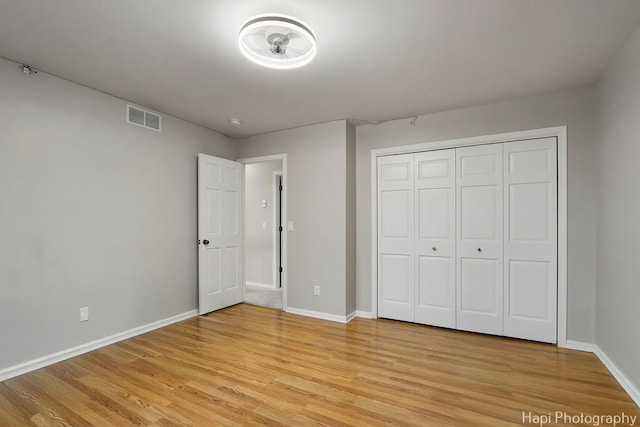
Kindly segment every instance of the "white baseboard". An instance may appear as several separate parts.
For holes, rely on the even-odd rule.
[[[640,392],[637,387],[633,384],[606,354],[598,345],[594,345],[594,353],[601,361],[631,398],[636,404],[636,405],[640,407]]]
[[[595,352],[595,345],[593,344],[584,342],[567,340],[565,345],[564,348],[572,350],[575,350],[587,352]]]
[[[640,407],[640,392],[636,386],[627,378],[599,346],[589,343],[566,340],[566,349],[576,350],[594,353],[605,366],[616,380],[622,387],[636,404]]]
[[[199,315],[197,310],[194,310],[144,325],[100,339],[74,347],[38,358],[0,370],[0,382],[53,364],[88,352],[153,330]]]
[[[288,313],[310,317],[325,320],[341,323],[348,323],[347,316],[343,316],[321,312],[312,311],[298,308],[287,307],[284,311]]]
[[[268,284],[256,282],[252,282],[246,281],[245,284],[246,285],[257,287],[265,288],[276,289],[276,287],[271,284]]]
[[[372,312],[358,311],[356,311],[356,316],[362,318],[370,319],[374,319]]]
[[[354,311],[353,312],[346,316],[346,323],[348,323],[352,320],[357,317],[357,313],[358,312]]]

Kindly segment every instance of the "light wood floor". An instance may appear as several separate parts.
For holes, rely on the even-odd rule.
[[[42,425],[95,426],[117,425],[196,426],[225,425],[395,425],[522,425],[522,411],[543,414],[565,411],[571,415],[631,414],[640,417],[640,411],[594,355],[537,343],[465,333],[393,321],[356,319],[346,325],[288,314],[274,310],[242,304],[205,316],[194,318],[86,354],[28,374],[0,383],[0,426]]]

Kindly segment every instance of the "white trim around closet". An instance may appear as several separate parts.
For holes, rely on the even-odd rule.
[[[440,149],[524,140],[557,137],[558,185],[558,272],[557,343],[558,347],[567,348],[567,342],[567,210],[567,127],[563,126],[465,138],[407,145],[371,150],[371,239],[372,253],[371,284],[372,300],[371,313],[373,318],[378,318],[377,247],[377,158],[381,156],[410,153]]]

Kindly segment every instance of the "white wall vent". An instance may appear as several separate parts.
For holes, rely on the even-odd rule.
[[[161,131],[161,116],[157,114],[131,105],[127,105],[127,123],[140,126],[157,131]]]

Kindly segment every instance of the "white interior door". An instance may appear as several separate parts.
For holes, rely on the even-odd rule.
[[[541,140],[512,142],[504,144],[504,178],[505,182],[504,201],[505,263],[504,267],[505,301],[504,335],[554,343],[557,337],[557,182],[556,138]]]
[[[414,322],[414,288],[414,154],[405,154],[378,158],[378,287],[378,315],[382,317]]]
[[[456,149],[457,225],[457,329],[500,335],[503,333],[503,211],[502,144],[486,145]]]
[[[416,225],[415,253],[416,259],[416,295],[415,322],[451,328],[456,328],[455,246],[455,149],[419,153],[415,155]]]
[[[198,192],[199,284],[199,315],[243,302],[243,272],[242,263],[243,255],[242,218],[243,184],[243,168],[240,163],[203,154],[198,154]]]

